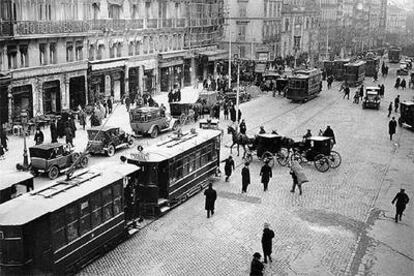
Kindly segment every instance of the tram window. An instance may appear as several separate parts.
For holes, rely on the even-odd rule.
[[[102,221],[102,209],[101,194],[99,193],[97,193],[91,196],[91,198],[90,202],[91,202],[92,217],[91,223],[92,221],[92,228],[94,228],[100,225]]]
[[[201,152],[199,151],[197,151],[195,155],[195,169],[199,169],[201,166]]]
[[[55,250],[60,248],[66,244],[65,223],[65,215],[63,210],[54,213],[51,218],[52,235],[53,245]]]
[[[91,229],[90,212],[89,204],[89,200],[86,199],[86,200],[80,202],[81,213],[80,216],[81,216],[80,220],[80,224],[79,229],[80,235],[82,235],[86,233]]]
[[[190,173],[192,173],[195,169],[195,154],[191,154],[190,156],[189,154],[189,161],[188,166],[189,164],[188,171]]]
[[[123,184],[119,184],[119,183],[113,186],[114,204],[114,215],[116,215],[122,212],[122,203],[121,186]]]
[[[175,168],[176,175],[176,179],[181,179],[183,176],[183,160],[181,159],[176,161],[176,170]]]
[[[66,225],[68,243],[74,240],[78,237],[79,237],[78,226],[79,212],[78,207],[80,207],[76,204],[72,204],[74,205],[67,207],[65,211],[66,219],[67,227]]]
[[[103,221],[105,221],[109,219],[113,216],[112,201],[112,192],[111,187],[104,189],[103,192]]]

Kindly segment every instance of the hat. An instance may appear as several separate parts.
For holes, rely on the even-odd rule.
[[[269,226],[269,223],[264,223],[264,228],[269,228],[270,224]]]
[[[257,258],[261,258],[261,254],[259,252],[255,252],[253,255],[253,257]]]
[[[248,166],[249,164],[249,162],[245,162],[245,166]]]

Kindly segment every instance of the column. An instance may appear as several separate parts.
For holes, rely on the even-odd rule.
[[[194,86],[198,83],[198,81],[196,77],[196,65],[195,58],[193,57],[191,57],[190,71],[191,77],[191,85]]]
[[[37,78],[36,79],[32,87],[33,107],[33,116],[39,115],[43,114],[43,103],[42,105],[43,99],[43,90],[42,83],[41,79]]]
[[[50,59],[50,43],[46,43],[45,50],[45,64],[50,64],[52,63]],[[75,48],[75,45],[74,46]]]
[[[89,98],[88,93],[91,91],[87,88],[89,88],[89,80],[87,70],[84,75],[85,80],[84,84],[85,86],[85,106],[89,104]]]
[[[61,105],[62,105],[62,109],[70,109],[70,78],[66,75],[64,75],[61,79],[60,83],[60,87],[62,98],[61,96],[62,100]]]
[[[214,80],[216,80],[218,76],[217,69],[217,63],[218,62],[214,61],[214,67],[213,76]]]
[[[124,95],[129,95],[129,69],[128,65],[126,65],[124,71],[125,69],[124,78]],[[122,94],[121,97],[122,99]]]
[[[7,89],[8,95],[8,122],[10,123],[12,122],[13,106],[13,102],[12,89],[10,84],[9,84]]]
[[[156,93],[160,92],[160,80],[159,76],[161,75],[160,70],[160,68],[155,68],[152,70],[153,74],[153,79],[152,83]]]
[[[141,96],[143,95],[144,87],[144,66],[138,66],[138,80],[139,88],[139,92]]]

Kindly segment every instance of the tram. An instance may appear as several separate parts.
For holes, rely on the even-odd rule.
[[[368,52],[365,59],[366,63],[366,71],[365,75],[368,77],[374,77],[378,74],[380,65],[380,58],[379,56],[375,56],[375,54],[371,52]]]
[[[139,167],[127,164],[113,163],[101,168],[91,168],[87,171],[82,172],[67,180],[55,181],[51,185],[24,194],[0,205],[0,275],[19,273],[25,275],[37,270],[52,272],[57,275],[62,275],[75,272],[84,264],[95,258],[99,254],[103,254],[107,248],[120,242],[127,234],[133,218],[135,200],[132,196],[136,182]]]
[[[173,138],[143,150],[142,146],[137,153],[132,153],[129,157],[125,157],[127,163],[136,165],[141,168],[141,172],[138,177],[139,193],[143,195],[141,205],[141,209],[144,216],[161,215],[181,203],[207,186],[209,178],[216,174],[219,166],[220,150],[220,143],[221,131],[210,129],[200,129],[196,131],[194,130],[180,135],[181,137]]]
[[[350,61],[350,59],[339,59],[334,61],[333,70],[334,79],[337,81],[343,81],[345,76],[345,64],[349,63]]]
[[[34,176],[30,173],[26,172],[21,172],[11,171],[9,172],[2,172],[0,184],[0,203],[2,203],[12,199],[18,196],[23,193],[28,192],[33,189],[33,180]]]
[[[345,81],[349,86],[354,87],[359,86],[364,81],[365,77],[365,68],[366,62],[362,61],[355,61],[357,62],[352,62],[345,65],[345,70],[346,68],[345,75]]]
[[[321,92],[322,88],[322,74],[319,69],[307,69],[303,70],[298,70],[294,71],[294,75],[288,79],[288,88],[286,96],[289,99],[293,101],[302,101],[304,102],[317,96]]]
[[[399,63],[401,58],[400,56],[401,50],[402,49],[398,47],[394,47],[390,49],[389,48],[388,54],[388,58],[390,63]]]

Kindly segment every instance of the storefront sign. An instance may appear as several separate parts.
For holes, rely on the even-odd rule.
[[[269,53],[267,52],[260,52],[259,54],[258,52],[258,57],[259,61],[268,61],[269,55]]]

